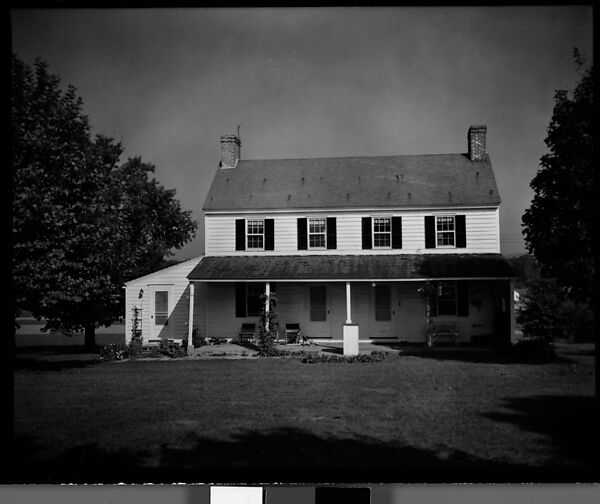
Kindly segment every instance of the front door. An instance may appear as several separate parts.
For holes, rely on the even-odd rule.
[[[374,295],[374,332],[373,337],[379,339],[390,339],[395,337],[394,316],[394,312],[392,304],[392,284],[377,284],[374,288],[373,297]]]
[[[317,284],[308,286],[308,308],[309,316],[308,329],[307,333],[309,338],[330,338],[329,325],[329,313],[330,311],[328,303],[328,286],[324,284]]]
[[[165,285],[150,286],[150,329],[151,339],[168,338],[172,338],[172,331],[173,323],[171,319],[173,305],[172,286]]]

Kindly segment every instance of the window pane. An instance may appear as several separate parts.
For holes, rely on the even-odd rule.
[[[309,232],[312,233],[324,233],[325,231],[325,219],[310,219],[309,222]]]
[[[166,313],[168,312],[168,291],[156,291],[155,294],[155,312],[157,313],[161,312]]]
[[[438,284],[437,295],[437,299],[438,315],[456,315],[457,312],[456,307],[456,284],[453,282],[441,282]]]
[[[453,231],[454,229],[454,217],[452,216],[448,216],[446,217],[437,217],[437,231]]]
[[[263,248],[263,235],[249,235],[248,238],[248,249],[252,249],[256,248],[261,249]]]
[[[375,233],[374,236],[374,246],[377,247],[389,247],[391,242],[390,234],[388,233]]]
[[[454,232],[439,232],[437,235],[437,245],[454,245]]]
[[[321,234],[316,234],[312,235],[312,233],[309,237],[309,245],[311,248],[315,248],[319,247],[324,248],[325,246],[325,235]]]
[[[326,286],[311,286],[310,289],[310,311],[311,321],[326,321]]]
[[[264,221],[262,220],[249,220],[248,223],[248,233],[251,234],[255,234],[259,233],[262,234],[264,229]]]
[[[391,228],[391,225],[390,218],[374,218],[374,232],[390,232]]]
[[[167,325],[168,320],[168,291],[155,291],[155,325]]]
[[[391,320],[391,290],[389,285],[379,285],[375,287],[375,319],[379,321],[387,321]]]

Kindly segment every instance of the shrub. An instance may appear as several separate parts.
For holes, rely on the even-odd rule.
[[[388,352],[374,351],[370,354],[361,354],[353,356],[346,356],[333,354],[327,355],[314,352],[302,352],[301,361],[303,363],[351,363],[374,362],[380,361],[386,358]]]
[[[162,339],[159,344],[159,353],[166,356],[170,358],[174,358],[183,357],[187,356],[187,352],[186,347],[175,342],[166,339]]]
[[[260,356],[274,356],[276,352],[275,347],[275,343],[278,327],[278,314],[276,310],[277,298],[274,292],[271,292],[267,298],[266,294],[262,295],[260,299],[262,303],[258,326],[257,348]],[[269,312],[266,311],[266,306],[268,298]]]
[[[517,314],[517,322],[522,325],[523,333],[526,338],[541,339],[549,343],[558,338],[566,338],[572,341],[581,341],[591,338],[593,333],[593,317],[591,311],[587,306],[567,300],[565,291],[552,279],[540,279],[528,285],[528,295],[524,298],[522,307]]]
[[[99,352],[99,356],[101,360],[121,360],[129,358],[129,348],[124,344],[120,343],[118,344],[111,344],[105,345],[101,347]]]
[[[143,352],[143,346],[142,341],[138,340],[131,340],[127,348],[129,358],[135,358],[140,356]]]

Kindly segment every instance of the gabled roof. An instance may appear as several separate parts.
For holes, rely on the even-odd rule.
[[[471,161],[466,154],[432,155],[264,160],[240,160],[235,168],[217,170],[203,207],[207,211],[230,210],[307,209],[328,208],[432,207],[467,206],[496,206],[501,203],[489,156],[481,161]]]
[[[164,276],[175,273],[182,276],[180,278],[185,278],[190,271],[196,266],[203,256],[198,256],[196,257],[182,261],[176,264],[162,268],[156,271],[134,279],[124,283],[124,287],[130,287],[137,284],[151,282],[152,280],[159,279]]]
[[[329,255],[277,256],[207,256],[190,272],[187,278],[191,280],[226,281],[257,281],[330,280],[334,281],[357,280],[391,280],[457,278],[473,279],[482,278],[514,278],[514,271],[501,254],[431,254],[427,255],[407,254],[399,255]]]

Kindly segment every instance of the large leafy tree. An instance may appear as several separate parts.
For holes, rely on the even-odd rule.
[[[183,211],[172,190],[165,189],[151,176],[155,168],[136,157],[119,164],[123,146],[110,138],[102,136],[91,137],[89,121],[82,111],[82,102],[71,85],[62,91],[59,77],[50,73],[46,63],[38,59],[32,68],[13,55],[11,70],[11,109],[12,121],[11,156],[13,171],[13,281],[16,313],[28,309],[35,317],[47,319],[46,329],[73,331],[85,330],[86,347],[95,345],[95,329],[101,325],[108,325],[122,315],[123,282],[156,269],[166,257],[193,237],[196,226],[189,211]]]
[[[591,304],[594,267],[594,258],[592,250],[592,230],[594,191],[593,138],[593,66],[587,66],[576,49],[575,58],[581,78],[571,96],[567,90],[556,90],[555,105],[545,141],[550,151],[541,157],[541,166],[531,184],[534,194],[531,206],[524,214],[522,220],[526,246],[540,264],[544,277],[555,278],[564,294],[571,300],[587,304]]]

